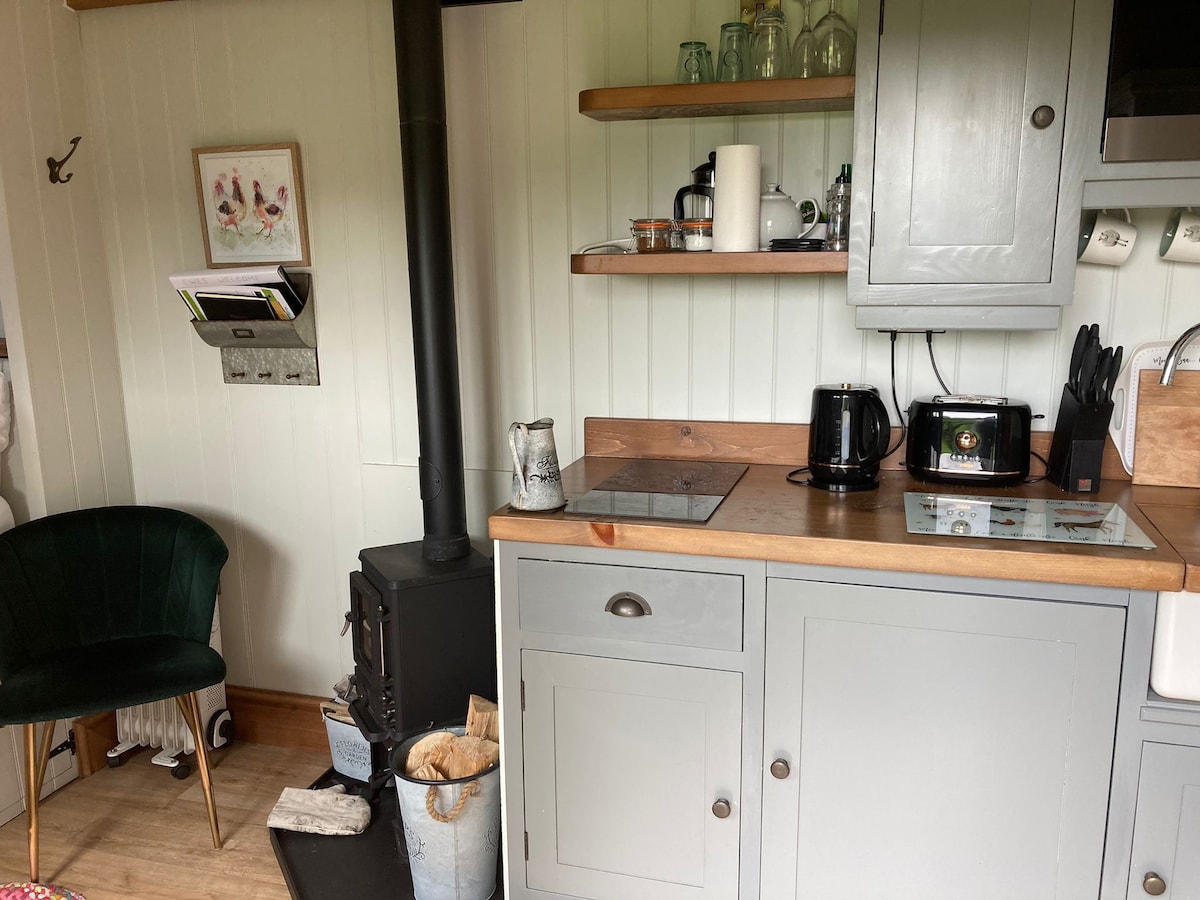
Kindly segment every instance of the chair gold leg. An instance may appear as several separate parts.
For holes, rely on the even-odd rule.
[[[30,881],[37,883],[39,878],[38,796],[40,792],[40,786],[36,784],[37,764],[35,753],[35,733],[36,723],[25,723],[23,727],[25,751],[26,773],[26,807],[28,818],[28,845]]]
[[[201,783],[207,810],[214,849],[220,849],[222,844],[216,812],[207,749],[201,725],[198,698],[194,691],[185,696],[175,697],[179,707],[193,734]]]
[[[28,816],[28,840],[30,881],[37,883],[39,873],[39,799],[49,758],[55,723],[51,721],[43,724],[42,739],[38,747],[36,739],[36,723],[28,723],[23,726],[26,768],[26,805]]]

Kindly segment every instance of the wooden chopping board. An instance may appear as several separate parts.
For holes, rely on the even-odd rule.
[[[1134,436],[1133,484],[1200,488],[1200,370],[1176,370],[1171,386],[1163,386],[1158,383],[1161,374],[1159,370],[1148,369],[1140,372],[1137,414]]]

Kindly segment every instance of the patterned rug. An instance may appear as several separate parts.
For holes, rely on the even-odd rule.
[[[11,882],[0,885],[0,900],[86,900],[82,894],[63,887],[51,884],[37,884],[29,882]]]

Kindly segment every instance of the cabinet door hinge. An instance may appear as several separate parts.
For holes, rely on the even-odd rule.
[[[524,855],[525,861],[529,861],[529,836],[527,830],[524,833]]]
[[[70,752],[73,756],[77,750],[75,733],[73,729],[68,731],[67,740],[55,747],[50,751],[49,758],[53,758],[65,752]]]
[[[525,691],[525,682],[522,680],[520,683],[520,699],[521,711],[524,712],[526,708]]]

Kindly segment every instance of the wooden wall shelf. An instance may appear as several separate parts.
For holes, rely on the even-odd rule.
[[[734,253],[682,252],[639,254],[607,253],[575,254],[571,256],[570,270],[573,274],[596,275],[641,274],[678,274],[693,275],[716,274],[843,274],[847,272],[848,252],[754,252]]]
[[[789,79],[691,85],[671,84],[582,90],[579,97],[579,112],[598,121],[608,121],[736,115],[834,111],[853,109],[855,78],[850,76]]]
[[[0,358],[8,358],[8,353],[6,339],[0,337]]]

